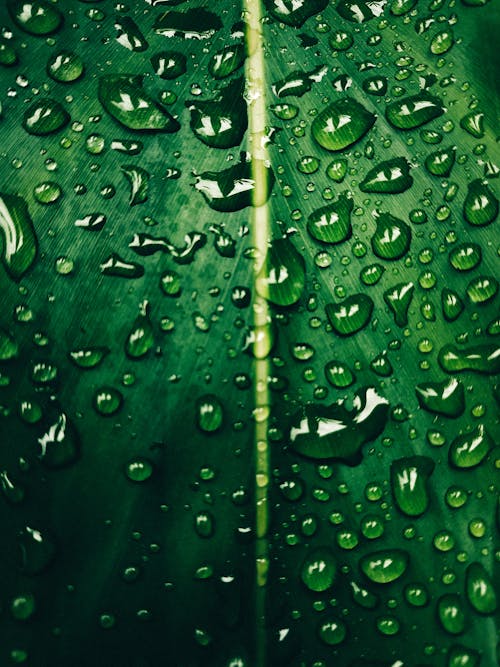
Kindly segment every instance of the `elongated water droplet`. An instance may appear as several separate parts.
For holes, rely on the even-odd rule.
[[[69,357],[74,364],[79,368],[84,369],[91,369],[96,367],[101,363],[104,358],[110,351],[110,349],[104,346],[96,346],[94,347],[80,348],[69,351]]]
[[[235,80],[219,91],[215,98],[207,101],[199,100],[191,100],[184,103],[190,111],[190,127],[197,138],[210,147],[225,148],[239,146],[247,128],[247,114],[246,103],[243,97],[244,82],[241,78]]]
[[[144,275],[144,267],[137,263],[128,261],[119,256],[117,253],[112,253],[108,259],[101,263],[100,268],[103,275],[127,278],[131,279],[138,278]]]
[[[302,97],[305,93],[310,91],[314,83],[319,82],[325,75],[328,68],[324,65],[319,65],[311,71],[295,71],[291,73],[284,78],[277,81],[272,85],[272,90],[275,95],[280,98],[290,97],[288,96]]]
[[[492,276],[485,276],[481,275],[476,277],[468,284],[466,289],[467,295],[472,303],[477,304],[485,304],[493,300],[497,295],[499,288],[498,280]]]
[[[464,304],[459,295],[451,289],[443,288],[441,295],[441,301],[444,318],[449,322],[455,321],[461,314],[464,308]]]
[[[419,127],[442,115],[445,111],[442,105],[442,101],[438,98],[425,93],[421,93],[416,95],[403,98],[393,102],[387,105],[385,114],[388,121],[391,125],[397,129],[408,130]]]
[[[483,424],[478,424],[474,429],[462,435],[457,436],[451,443],[449,451],[449,458],[450,464],[459,469],[466,469],[475,467],[481,464],[488,454],[494,444],[492,439],[486,430]]]
[[[277,306],[290,306],[297,302],[301,297],[305,284],[305,260],[288,238],[273,240],[265,258],[264,263],[256,279],[256,289],[258,294]]]
[[[312,137],[322,147],[331,151],[340,151],[350,146],[358,141],[368,132],[375,122],[376,116],[351,97],[346,97],[332,103],[316,116],[311,126]]]
[[[173,118],[170,113],[155,101],[143,88],[143,76],[139,75],[115,74],[100,77],[98,87],[98,98],[105,110],[122,125],[133,131],[165,132],[170,133],[178,131],[180,127],[178,121]]]
[[[178,37],[186,39],[203,40],[210,39],[216,32],[222,28],[222,22],[218,15],[203,8],[189,8],[185,12],[175,11],[168,11],[158,15],[153,27],[154,32],[169,38]]]
[[[364,443],[374,440],[383,431],[388,415],[388,401],[377,393],[373,387],[363,387],[354,396],[352,410],[346,408],[344,398],[329,406],[318,404],[305,405],[293,418],[290,430],[290,446],[293,451],[313,459],[338,459],[350,465],[358,465],[361,460],[361,449]]]
[[[207,394],[200,397],[196,402],[196,425],[203,433],[213,433],[221,429],[224,421],[224,412],[222,404],[218,398],[218,397],[212,394]]]
[[[390,260],[394,260],[399,259],[405,255],[409,249],[412,235],[411,228],[403,221],[388,213],[382,213],[377,211],[375,214],[377,227],[371,241],[372,248],[375,255],[381,259]]]
[[[3,250],[2,259],[5,269],[14,280],[20,280],[36,259],[38,247],[37,239],[32,221],[25,200],[15,195],[0,193],[0,228],[3,238]]]
[[[249,206],[259,206],[263,205],[271,193],[275,180],[274,173],[270,166],[258,161],[253,170],[250,161],[245,155],[241,162],[224,170],[218,172],[206,171],[196,176],[196,182],[194,186],[203,196],[208,205],[214,210],[224,212],[234,212]],[[256,200],[254,195],[255,185],[253,174],[256,170],[263,171],[263,175],[267,180],[267,186],[264,190],[266,198],[262,200]]]
[[[455,418],[463,414],[465,407],[465,396],[463,384],[458,380],[453,378],[439,382],[428,382],[415,385],[415,391],[420,407],[432,413],[440,414],[449,417]]]
[[[26,525],[18,535],[18,541],[21,553],[21,568],[23,573],[29,576],[33,576],[41,573],[46,570],[53,561],[56,554],[56,549],[55,544],[52,538],[46,530],[41,530],[33,526]]]
[[[414,284],[411,282],[407,283],[399,283],[390,288],[383,293],[384,300],[393,313],[395,322],[398,326],[403,327],[408,324],[408,310],[413,297],[414,289]]]
[[[138,359],[144,356],[150,351],[154,344],[154,338],[153,327],[150,318],[150,310],[149,303],[146,301],[140,305],[140,313],[134,322],[125,343],[125,353],[131,358]]]
[[[325,9],[328,4],[328,0],[317,0],[314,2],[301,1],[297,2],[292,0],[264,0],[264,6],[267,11],[276,21],[284,23],[295,28],[301,27],[307,19],[314,15],[318,14]]]
[[[241,44],[234,44],[236,45],[225,46],[214,54],[211,58],[208,64],[208,70],[213,77],[217,79],[222,79],[231,75],[241,67],[245,61],[245,47]]]
[[[495,374],[500,373],[500,348],[494,344],[488,344],[472,346],[465,348],[458,348],[450,344],[441,347],[438,357],[439,364],[447,373],[454,373],[462,371],[473,371],[486,374]]]
[[[467,567],[466,574],[466,592],[468,601],[475,610],[481,614],[493,614],[497,609],[497,597],[493,583],[490,576],[482,564],[478,562],[474,562]]]
[[[362,23],[382,15],[387,0],[340,0],[336,7],[337,10],[341,17],[349,21],[357,23]]]
[[[454,635],[458,635],[464,632],[466,624],[466,620],[460,597],[456,594],[445,594],[439,598],[437,605],[439,620],[444,630],[450,634]]]
[[[80,444],[78,435],[75,428],[72,423],[64,412],[52,410],[45,420],[47,423],[44,434],[37,439],[41,449],[40,458],[44,465],[52,469],[64,467],[72,464],[78,459],[80,450]]]
[[[133,52],[142,52],[148,49],[148,43],[138,26],[132,18],[127,16],[117,16],[114,23],[114,26],[117,32],[116,41],[129,50]]]
[[[391,486],[393,495],[397,506],[402,512],[408,516],[416,517],[424,514],[428,507],[430,502],[428,489],[428,481],[435,467],[433,460],[425,456],[414,456],[400,459],[393,461],[390,468]]]
[[[413,179],[410,174],[410,166],[408,162],[405,158],[394,158],[380,163],[369,171],[359,185],[360,191],[371,193],[396,194],[402,193],[411,187],[413,183]]]
[[[125,165],[120,168],[128,181],[130,186],[130,190],[129,205],[132,206],[146,202],[148,198],[149,178],[149,173],[144,169],[140,167],[132,165]]]

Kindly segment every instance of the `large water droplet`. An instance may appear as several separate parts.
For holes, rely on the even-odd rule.
[[[432,413],[440,414],[449,417],[455,418],[461,415],[465,409],[465,394],[463,384],[455,378],[451,378],[440,382],[428,382],[415,385],[415,390],[420,407]]]
[[[353,207],[353,198],[347,193],[341,193],[336,202],[315,210],[309,216],[307,224],[307,230],[313,238],[324,243],[334,244],[343,242],[349,238],[352,232],[351,225],[351,214]]]
[[[372,387],[365,387],[356,392],[352,401],[353,409],[347,409],[344,398],[331,405],[311,404],[303,406],[299,412],[294,415],[290,429],[290,446],[293,451],[313,459],[339,459],[353,466],[361,462],[361,449],[364,443],[374,440],[383,431],[388,415],[389,403]]]
[[[460,597],[456,594],[445,594],[439,598],[437,605],[439,620],[444,630],[450,634],[454,635],[458,635],[463,633],[465,629],[466,621],[465,615],[462,606]]]
[[[494,344],[488,344],[472,346],[465,348],[458,348],[450,344],[444,346],[439,350],[438,360],[441,367],[448,373],[454,373],[468,370],[486,374],[495,374],[500,373],[500,350],[498,346]]]
[[[457,436],[451,443],[449,451],[449,458],[450,464],[459,469],[466,469],[475,467],[482,463],[488,454],[494,443],[491,437],[486,430],[483,424],[478,424],[474,429],[462,435]]]
[[[466,574],[466,592],[468,601],[475,610],[481,614],[493,614],[497,609],[497,597],[494,585],[490,576],[482,564],[478,562],[473,562],[467,567]]]
[[[100,77],[98,87],[98,98],[105,110],[121,124],[131,130],[138,131],[176,132],[180,126],[177,120],[172,117],[170,113],[155,101],[143,88],[143,75],[114,74]]]
[[[392,158],[392,159],[384,161],[368,171],[364,179],[360,182],[359,187],[362,192],[372,193],[397,194],[404,192],[411,187],[413,183],[413,179],[410,174],[410,166],[408,162],[405,158]]]
[[[382,259],[389,260],[394,260],[399,259],[404,256],[409,249],[412,235],[410,227],[403,221],[388,213],[376,212],[376,229],[371,241],[373,251],[376,256]]]
[[[227,148],[240,145],[247,127],[247,114],[246,103],[243,97],[244,79],[236,79],[220,90],[214,99],[206,101],[200,100],[190,100],[185,103],[190,112],[190,127],[197,138],[210,147]]]
[[[375,123],[376,116],[351,97],[345,97],[330,104],[314,119],[311,127],[312,135],[315,141],[324,148],[331,151],[340,151],[352,145],[364,136]]]
[[[373,552],[362,557],[360,561],[360,566],[361,570],[371,581],[381,584],[388,584],[400,578],[405,572],[409,563],[409,557],[406,551],[399,549],[384,549],[384,550]]]
[[[408,516],[416,517],[422,515],[427,509],[429,504],[428,485],[428,481],[435,467],[432,459],[425,456],[414,456],[400,459],[393,461],[390,468],[391,486],[393,495],[397,506],[402,512]]]
[[[369,322],[373,311],[374,305],[373,300],[365,294],[359,293],[346,298],[343,302],[336,304],[326,304],[325,311],[334,332],[341,336],[349,336],[355,334],[366,326]]]
[[[306,587],[311,591],[318,593],[326,591],[333,585],[337,570],[336,560],[331,549],[327,547],[320,547],[307,555],[302,564],[301,569],[301,578]]]
[[[2,260],[6,270],[14,280],[20,280],[25,273],[32,265],[36,258],[38,245],[37,239],[27,205],[24,199],[15,195],[0,193],[0,227],[3,237],[3,249]]]
[[[445,111],[439,98],[430,95],[426,93],[421,93],[416,95],[403,98],[393,102],[387,105],[385,114],[388,121],[392,126],[398,129],[407,130],[413,129],[421,126],[442,115]]]
[[[487,184],[480,179],[476,179],[468,184],[468,191],[464,203],[463,214],[466,221],[473,226],[485,226],[490,224],[497,218],[499,210],[499,201]]]
[[[69,123],[70,119],[70,115],[59,102],[49,98],[44,98],[36,101],[27,109],[23,116],[22,124],[25,130],[30,134],[38,136],[45,136],[59,131]]]
[[[8,0],[7,6],[10,14],[15,23],[23,30],[31,35],[40,36],[48,35],[57,31],[63,22],[63,16],[58,7],[51,2],[44,0],[34,0],[30,1],[20,0]]]
[[[256,278],[256,289],[259,295],[267,299],[273,304],[281,306],[291,306],[301,298],[305,283],[305,262],[303,257],[295,248],[289,238],[284,238],[272,241],[265,258],[264,263]]]

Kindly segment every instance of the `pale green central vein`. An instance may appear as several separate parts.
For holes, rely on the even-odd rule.
[[[266,663],[265,601],[267,573],[269,560],[267,538],[269,520],[268,515],[268,491],[270,475],[269,448],[268,443],[269,391],[268,385],[269,365],[265,349],[270,335],[269,307],[266,299],[256,295],[254,301],[253,318],[256,340],[254,345],[255,355],[254,371],[255,467],[256,521],[256,642],[255,667],[264,667]],[[253,202],[267,202],[268,186],[266,164],[270,161],[266,145],[266,83],[262,27],[262,9],[260,0],[242,0],[247,25],[246,42],[248,55],[246,63],[246,78],[248,107],[249,139],[254,186]],[[266,254],[269,236],[269,206],[265,203],[251,208],[251,224],[252,242],[259,258],[254,267],[254,288],[256,283],[258,268]]]

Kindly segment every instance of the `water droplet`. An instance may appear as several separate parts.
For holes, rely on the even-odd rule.
[[[22,572],[30,577],[41,573],[49,567],[53,560],[56,554],[56,548],[54,543],[47,531],[42,531],[36,528],[26,525],[18,535],[18,540],[21,553],[21,564]]]
[[[22,126],[28,133],[37,136],[43,136],[58,132],[69,123],[71,117],[60,103],[50,98],[44,98],[36,101],[26,110],[23,116]]]
[[[450,648],[448,654],[447,667],[479,667],[481,661],[481,657],[478,651],[461,645],[455,645]],[[471,2],[476,0],[462,0],[462,2]]]
[[[31,593],[19,594],[11,601],[10,608],[11,614],[14,619],[18,621],[25,621],[32,617],[36,609],[36,604],[34,595]]]
[[[478,562],[474,562],[467,567],[466,574],[466,590],[467,598],[472,607],[479,613],[487,615],[492,614],[497,610],[497,598],[494,586],[490,576],[482,564]]]
[[[430,48],[431,53],[435,55],[442,55],[446,53],[451,49],[455,42],[454,37],[453,31],[449,28],[448,28],[437,33],[434,36],[431,41]]]
[[[121,170],[129,183],[130,188],[129,205],[132,206],[146,202],[148,198],[149,178],[149,173],[140,167],[132,165],[123,165]]]
[[[55,469],[67,466],[72,464],[78,459],[80,450],[80,444],[78,435],[75,428],[70,420],[64,412],[53,408],[45,418],[45,431],[42,436],[37,439],[41,449],[40,458],[44,465],[51,469]]]
[[[351,214],[353,207],[353,201],[349,193],[341,193],[336,202],[320,208],[312,212],[309,216],[307,224],[307,228],[310,235],[315,239],[324,243],[336,244],[346,240],[352,235],[351,220]]]
[[[363,284],[367,286],[373,286],[379,282],[385,270],[383,266],[377,263],[363,267],[360,273],[360,278]]]
[[[326,591],[333,585],[337,571],[336,561],[333,552],[327,547],[320,547],[307,555],[302,564],[301,569],[301,580],[309,590],[317,593]]]
[[[92,402],[94,408],[98,414],[107,417],[115,415],[121,408],[123,404],[123,396],[120,391],[110,386],[102,386],[95,391]]]
[[[397,506],[401,511],[408,516],[416,517],[424,514],[428,507],[430,501],[428,491],[428,481],[435,467],[433,460],[425,456],[414,456],[398,459],[392,462],[390,470],[392,492]]]
[[[208,70],[213,77],[217,79],[221,79],[229,76],[239,69],[243,64],[245,60],[245,48],[243,44],[237,44],[224,47],[215,53],[211,58],[208,64]]]
[[[480,179],[477,179],[468,184],[468,191],[464,203],[463,214],[466,221],[473,226],[485,226],[490,224],[497,218],[499,210],[499,201],[487,184]]]
[[[224,212],[234,212],[252,205],[257,207],[263,205],[271,194],[275,179],[273,170],[262,161],[254,161],[253,168],[250,160],[244,155],[242,161],[237,164],[219,172],[206,171],[196,176],[195,190],[200,191],[208,205],[214,210]],[[265,189],[264,200],[255,200],[255,181],[252,174],[257,170],[264,171],[263,177],[268,180]]]
[[[295,28],[300,28],[305,22],[309,18],[314,15],[318,14],[324,10],[328,4],[328,0],[317,0],[314,2],[277,2],[274,0],[264,0],[264,7],[275,20]]]
[[[345,388],[351,386],[355,380],[355,375],[345,363],[338,361],[330,361],[325,365],[324,370],[325,376],[330,385],[336,388]]]
[[[409,249],[412,235],[411,228],[403,221],[388,213],[382,213],[377,211],[375,214],[377,227],[371,241],[373,251],[376,256],[382,259],[389,260],[394,260],[399,259],[405,255]]]
[[[299,412],[294,415],[290,429],[290,446],[293,451],[313,459],[339,459],[350,465],[357,465],[361,460],[361,449],[364,443],[374,440],[383,431],[388,415],[388,401],[377,393],[373,387],[363,387],[355,394],[352,403],[354,407],[350,411],[345,405],[345,400],[341,399],[332,405],[310,404],[303,406]]]
[[[178,121],[174,119],[170,113],[156,102],[143,88],[143,75],[116,74],[104,76],[99,79],[98,92],[98,98],[105,110],[122,125],[131,130],[136,131],[176,132],[180,127]]]
[[[234,80],[225,87],[219,90],[215,98],[208,100],[192,100],[186,101],[185,106],[190,110],[190,126],[195,136],[208,146],[218,148],[228,148],[240,145],[247,127],[247,116],[246,103],[243,97],[244,80],[240,78]]]
[[[10,14],[15,23],[23,30],[31,35],[40,36],[49,35],[57,31],[63,22],[63,16],[58,8],[51,2],[43,0],[36,0],[25,2],[21,2],[18,0],[9,0],[7,6]]]
[[[47,74],[54,80],[63,83],[71,83],[79,79],[84,74],[84,66],[83,61],[79,55],[71,51],[63,50],[51,56],[47,64]]]
[[[283,306],[291,306],[301,298],[305,283],[305,261],[288,238],[272,240],[263,264],[256,278],[256,290],[259,295],[276,305]]]
[[[408,310],[413,297],[414,290],[414,286],[412,282],[407,283],[399,283],[388,289],[383,294],[384,300],[393,313],[395,322],[398,326],[403,327],[408,324]]]
[[[478,267],[482,259],[482,253],[481,248],[478,244],[470,242],[462,243],[454,247],[449,254],[449,261],[452,267],[458,271],[469,271]]]
[[[455,378],[451,378],[440,382],[429,382],[417,384],[415,388],[415,392],[420,406],[429,412],[455,418],[463,414],[465,407],[465,394],[463,384]]]
[[[415,95],[403,98],[393,102],[387,105],[385,114],[388,121],[391,125],[397,129],[408,130],[419,127],[442,115],[445,110],[440,99],[425,93]]]
[[[360,182],[359,187],[361,191],[369,193],[398,194],[403,192],[410,188],[413,183],[413,179],[410,174],[410,166],[408,162],[405,158],[392,158],[392,159],[384,161],[368,171],[364,179]]]
[[[347,628],[345,624],[342,620],[335,618],[323,622],[319,627],[318,633],[321,640],[329,646],[334,646],[343,642],[347,634]]]
[[[409,563],[409,557],[406,551],[399,549],[387,549],[379,551],[373,552],[362,557],[360,561],[360,570],[372,581],[379,584],[388,584],[400,578],[405,572]]]
[[[115,18],[114,26],[117,32],[116,41],[129,50],[133,52],[144,52],[149,46],[147,41],[137,25],[133,19],[127,16]]]
[[[326,304],[325,311],[329,321],[335,333],[341,336],[349,336],[355,334],[366,326],[369,322],[373,311],[374,305],[373,300],[365,294],[359,293],[349,297],[340,303],[336,304]]]
[[[340,151],[354,144],[366,134],[375,122],[376,116],[351,97],[346,97],[332,103],[316,116],[311,126],[312,136],[319,145],[330,151]]]
[[[94,347],[80,348],[69,351],[69,358],[78,368],[85,369],[91,369],[96,367],[101,363],[104,358],[110,351],[110,349],[104,346],[96,346]]]
[[[143,457],[135,457],[126,464],[125,469],[126,477],[131,481],[138,483],[142,483],[150,479],[153,473],[154,469],[152,462],[148,459]]]
[[[224,413],[222,404],[218,398],[212,394],[207,394],[200,397],[196,402],[196,423],[198,428],[205,433],[214,433],[222,428],[224,417]]]
[[[127,356],[133,359],[138,359],[143,357],[150,351],[154,344],[154,338],[153,327],[150,318],[150,310],[149,303],[146,301],[140,305],[140,313],[134,322],[125,343],[125,352]]]
[[[496,297],[499,288],[499,284],[496,278],[492,276],[485,276],[481,275],[476,277],[467,285],[466,292],[471,302],[475,304],[485,304],[491,301]]]
[[[425,160],[425,167],[430,174],[440,177],[446,177],[450,174],[456,159],[456,147],[451,147],[446,149],[441,149],[428,155]]]
[[[474,429],[462,435],[457,436],[451,443],[449,451],[449,458],[450,464],[456,468],[463,469],[473,468],[481,464],[488,454],[494,443],[491,437],[486,430],[483,424],[478,424]]]
[[[174,37],[187,39],[202,40],[210,39],[216,32],[222,28],[222,22],[219,16],[203,8],[191,8],[184,12],[174,11],[163,12],[158,15],[153,27],[156,33],[165,37],[170,38]]]

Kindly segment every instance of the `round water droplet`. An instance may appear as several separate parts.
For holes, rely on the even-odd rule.
[[[120,391],[110,386],[103,386],[94,392],[93,402],[93,406],[96,411],[103,416],[111,416],[117,413],[123,405],[123,396]]]
[[[47,64],[47,72],[51,78],[58,82],[69,83],[76,81],[83,75],[84,69],[84,65],[80,56],[71,51],[61,51],[51,56]]]
[[[347,634],[347,628],[344,622],[338,618],[334,618],[323,622],[319,627],[318,633],[321,640],[329,646],[334,646],[343,642]]]
[[[125,473],[128,479],[134,482],[138,482],[139,483],[147,481],[152,475],[154,470],[152,462],[148,459],[143,457],[136,457],[128,462],[125,468]]]
[[[331,151],[340,151],[359,141],[369,130],[375,122],[376,116],[370,112],[353,98],[346,97],[332,103],[316,116],[311,126],[312,135],[315,141],[322,147]]]
[[[59,131],[69,123],[70,117],[68,113],[59,102],[49,98],[39,99],[32,104],[24,114],[22,124],[25,130],[30,134],[38,136],[45,136]]]
[[[31,35],[40,36],[48,35],[57,31],[63,22],[63,16],[55,4],[45,0],[35,0],[24,2],[17,0],[8,0],[7,5],[10,14],[15,23],[23,30]]]
[[[479,613],[487,615],[492,614],[497,610],[497,597],[494,585],[490,576],[482,564],[478,562],[474,562],[467,567],[466,574],[466,588],[467,598],[472,607]]]

